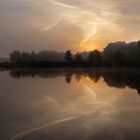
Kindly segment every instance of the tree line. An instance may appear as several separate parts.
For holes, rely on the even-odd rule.
[[[98,49],[88,52],[85,53],[85,52],[73,54],[71,51],[72,50],[68,50],[64,53],[60,53],[53,51],[50,52],[48,51],[40,53],[30,52],[32,53],[26,52],[14,51],[9,54],[9,59],[11,64],[19,65],[26,64],[32,64],[37,65],[41,64],[47,66],[48,63],[50,67],[51,66],[56,65],[58,66],[60,65],[60,66],[87,67],[85,66],[92,67],[100,67],[104,66],[111,67],[139,67],[140,65],[140,41],[136,41],[138,42],[132,42],[128,43],[124,42],[119,42],[109,43],[101,53]]]

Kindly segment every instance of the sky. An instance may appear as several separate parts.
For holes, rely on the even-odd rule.
[[[0,56],[7,56],[10,52],[14,50],[27,51],[32,51],[51,50],[64,51],[69,49],[75,51],[73,52],[80,51],[98,49],[102,51],[109,42],[119,41],[132,41],[139,40],[140,33],[139,28],[140,30],[140,0],[0,0]]]

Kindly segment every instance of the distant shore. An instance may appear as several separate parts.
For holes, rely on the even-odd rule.
[[[2,62],[4,63],[0,63],[0,68],[8,69],[15,68],[115,68],[116,66],[103,66],[105,65],[99,66],[92,66],[88,64],[90,63],[84,62],[80,65],[74,64],[75,63],[69,64],[65,62],[30,62],[18,63]],[[118,69],[119,68],[140,68],[139,66],[117,66]]]
[[[72,63],[71,64],[64,62],[29,62],[17,63],[3,62],[4,63],[0,63],[0,68],[60,68],[58,67],[63,68],[77,68],[77,67],[81,68],[84,67],[82,68],[87,67],[93,67],[91,66],[86,62],[83,62],[83,63],[79,65]]]

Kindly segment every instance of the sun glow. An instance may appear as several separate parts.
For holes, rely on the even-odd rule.
[[[117,37],[113,35],[116,31],[120,36],[121,28],[114,22],[117,21],[117,16],[114,16],[113,12],[117,9],[113,8],[114,4],[113,2],[108,3],[108,5],[101,5],[103,4],[97,1],[96,9],[95,7],[95,3],[94,3],[90,0],[87,1],[83,0],[82,3],[84,6],[75,5],[75,6],[71,4],[68,2],[61,0],[63,1],[53,0],[49,0],[51,6],[53,10],[54,10],[58,9],[56,14],[54,14],[55,20],[51,20],[51,25],[48,25],[48,21],[46,21],[46,26],[45,24],[45,20],[44,23],[45,27],[42,27],[42,28],[44,32],[48,32],[49,30],[53,30],[61,24],[68,27],[69,26],[77,27],[78,31],[79,29],[82,37],[81,41],[77,36],[77,45],[76,43],[77,48],[74,48],[72,43],[71,41],[71,46],[70,46],[72,50],[85,51],[90,51],[96,49],[102,50],[100,49],[103,48],[105,44],[103,42],[105,37],[107,43],[109,37],[112,36],[115,38]],[[63,33],[61,28],[61,30],[57,31],[57,33],[61,32]],[[93,5],[92,9],[89,8],[90,5]],[[65,38],[67,37],[62,35],[60,35]],[[79,46],[78,48],[78,44],[79,42]]]
[[[94,50],[98,48],[96,45],[95,47],[93,43],[92,45],[89,45],[81,46],[80,49],[81,52],[86,51],[90,51]]]

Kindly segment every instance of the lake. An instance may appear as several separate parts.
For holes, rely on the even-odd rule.
[[[132,69],[102,68],[97,68],[95,69],[23,69],[1,70],[0,75],[0,140],[140,140],[140,73],[140,69],[130,68]]]

